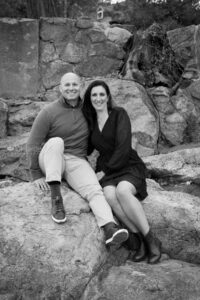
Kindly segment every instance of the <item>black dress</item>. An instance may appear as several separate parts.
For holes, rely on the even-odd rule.
[[[125,180],[133,184],[137,191],[136,195],[139,200],[143,200],[147,196],[146,183],[146,169],[145,165],[135,150],[132,149],[131,142],[131,125],[129,117],[127,113],[123,108],[119,107],[114,107],[110,113],[108,118],[101,132],[96,121],[94,129],[91,136],[91,140],[92,146],[98,150],[100,155],[97,160],[96,172],[104,171],[105,175],[100,181],[100,184],[104,187],[110,185],[116,186],[120,181]]]

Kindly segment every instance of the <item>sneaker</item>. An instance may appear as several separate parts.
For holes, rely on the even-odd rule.
[[[109,222],[103,227],[104,229],[106,241],[105,240],[106,245],[113,245],[120,244],[127,240],[129,235],[127,230],[125,229],[120,228],[113,222]]]
[[[57,196],[54,198],[52,198],[52,204],[51,215],[53,220],[57,223],[64,223],[66,220],[65,210],[64,209],[62,196]]]

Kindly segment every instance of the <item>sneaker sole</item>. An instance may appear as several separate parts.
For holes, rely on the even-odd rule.
[[[105,241],[106,245],[113,245],[120,244],[126,241],[127,240],[129,235],[128,236],[128,231],[125,229],[121,229],[119,230],[113,234],[113,236],[109,239]]]
[[[57,219],[52,216],[51,216],[54,222],[59,223],[57,224],[66,222],[67,218],[65,217],[66,218],[59,220],[61,219]]]

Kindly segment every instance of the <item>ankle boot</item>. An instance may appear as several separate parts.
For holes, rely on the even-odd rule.
[[[145,245],[143,237],[141,233],[137,233],[138,239],[139,237],[140,245],[138,250],[137,250],[135,255],[133,256],[132,261],[137,262],[139,262],[145,259],[147,254],[146,247],[146,245]]]
[[[137,249],[138,250],[140,246],[140,239],[137,233],[133,232],[129,232],[129,237],[125,243],[125,244],[128,249],[129,250],[130,250],[136,253]]]
[[[154,264],[158,262],[160,260],[161,256],[161,243],[159,239],[153,236],[153,234],[150,229],[146,236],[144,236],[144,237],[146,244],[148,252],[148,263],[150,264]]]

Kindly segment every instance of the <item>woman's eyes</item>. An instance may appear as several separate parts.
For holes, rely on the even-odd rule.
[[[98,95],[96,93],[91,95],[92,97],[96,97]],[[105,96],[105,94],[104,93],[100,93],[99,96]]]

